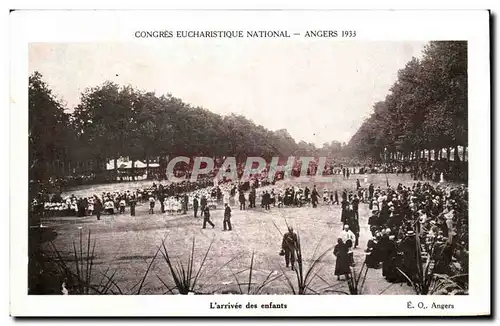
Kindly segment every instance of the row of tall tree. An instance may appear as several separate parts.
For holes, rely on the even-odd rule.
[[[29,77],[29,143],[31,168],[30,173],[31,180],[45,180],[50,177],[71,174],[75,171],[102,171],[108,160],[115,160],[120,157],[128,157],[132,160],[143,160],[147,163],[153,158],[160,158],[160,165],[166,165],[166,158],[179,155],[188,156],[208,156],[212,157],[233,156],[241,158],[252,156],[272,157],[278,155],[282,157],[293,155],[311,156],[328,153],[339,153],[342,145],[338,142],[327,143],[318,149],[314,144],[301,141],[297,143],[285,129],[271,131],[242,116],[233,114],[225,116],[219,115],[200,107],[194,107],[169,94],[158,96],[154,93],[140,91],[129,86],[120,86],[111,82],[106,82],[99,86],[85,90],[81,96],[80,104],[71,110],[65,107],[44,81],[41,73],[35,72]]]
[[[379,102],[374,105],[372,114],[364,122],[348,143],[345,153],[359,157],[368,157],[380,160],[391,158],[405,160],[425,157],[429,159],[440,159],[444,150],[449,160],[451,152],[455,161],[464,160],[468,143],[467,50],[467,41],[433,41],[426,46],[421,59],[413,58],[398,73],[398,77],[384,101]]]

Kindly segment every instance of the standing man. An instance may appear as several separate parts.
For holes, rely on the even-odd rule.
[[[201,207],[201,212],[202,210],[201,214],[203,214],[203,211],[206,206],[207,208],[207,199],[205,195],[202,195],[202,197],[200,201]]]
[[[316,208],[318,203],[319,195],[318,191],[317,193],[316,185],[314,185],[311,195],[311,199],[313,208]]]
[[[347,223],[349,226],[349,228],[355,236],[354,244],[354,248],[358,248],[357,247],[359,243],[359,232],[360,230],[359,225],[359,221],[356,217],[352,216],[347,222]]]
[[[265,191],[264,195],[263,193],[263,198],[264,206],[265,210],[270,210],[270,196],[268,192],[269,191]]]
[[[194,199],[193,200],[194,217],[197,218],[198,208],[199,206],[198,195],[195,195]]]
[[[205,229],[207,223],[213,226],[211,227],[213,228],[215,227],[214,223],[210,220],[210,212],[208,206],[206,206],[202,208],[202,212],[201,212],[204,218],[203,223],[203,227],[201,228]]]
[[[352,206],[354,214],[354,217],[359,220],[359,205],[360,201],[357,195],[354,195],[354,198],[352,200]]]
[[[305,197],[305,201],[308,203],[309,201],[310,189],[306,186],[304,193]]]
[[[256,196],[256,192],[255,188],[252,188],[249,194],[249,208],[255,208]]]
[[[228,204],[229,203],[225,203],[225,207],[223,225],[223,230],[225,231],[228,229],[230,232],[232,229],[232,227],[230,219],[231,217],[231,209]]]
[[[162,186],[160,183],[160,188],[159,199],[161,207],[161,212],[162,214],[165,213],[165,195],[164,195]]]
[[[184,214],[187,214],[188,206],[189,197],[188,196],[186,192],[183,197],[183,208]]]
[[[369,186],[368,190],[369,192],[368,196],[370,197],[367,199],[371,200],[373,198],[374,192],[374,187],[372,182]]]
[[[100,220],[100,218],[103,207],[101,200],[96,196],[95,195],[94,207],[95,213],[96,211],[97,220]]]
[[[135,209],[137,201],[136,202],[136,197],[134,196],[133,195],[129,201],[130,207],[130,214],[131,216],[135,216]]]
[[[295,262],[295,252],[297,249],[298,245],[298,241],[296,233],[293,232],[293,229],[290,225],[288,228],[288,232],[284,234],[282,242],[282,249],[284,252],[286,267],[289,267],[290,263],[292,268],[290,269],[295,270],[294,264]]]
[[[245,210],[246,202],[245,196],[243,191],[240,191],[239,194],[240,210]]]
[[[373,236],[375,236],[375,232],[374,231],[378,229],[379,225],[378,212],[377,210],[372,210],[372,214],[369,216],[368,220],[368,224],[372,233]]]

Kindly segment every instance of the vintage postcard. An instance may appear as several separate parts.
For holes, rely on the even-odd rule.
[[[11,315],[18,316],[483,316],[491,315],[490,156],[489,11],[183,10],[135,11],[17,11],[11,12],[11,97],[11,202],[10,229]]]

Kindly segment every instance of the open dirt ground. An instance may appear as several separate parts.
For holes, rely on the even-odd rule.
[[[122,215],[103,215],[98,222],[95,216],[80,218],[72,217],[43,219],[43,224],[58,232],[53,244],[68,257],[73,257],[73,241],[79,244],[81,232],[85,243],[88,230],[96,241],[93,277],[100,279],[99,274],[107,270],[116,271],[115,280],[123,292],[133,294],[148,265],[163,239],[169,254],[173,260],[187,263],[193,239],[195,239],[195,258],[194,266],[196,270],[211,242],[213,243],[200,277],[198,291],[204,293],[238,293],[238,288],[235,276],[242,282],[247,282],[251,256],[254,251],[254,267],[252,283],[258,284],[269,274],[280,275],[283,270],[295,282],[294,272],[285,269],[284,257],[279,256],[282,236],[274,224],[284,233],[286,229],[285,218],[300,236],[304,257],[305,269],[310,265],[315,251],[314,258],[329,250],[318,267],[319,275],[311,284],[311,288],[322,294],[333,294],[333,290],[347,291],[347,282],[337,281],[334,275],[335,260],[333,246],[342,227],[340,220],[341,207],[336,205],[324,205],[321,200],[318,207],[285,208],[271,207],[270,212],[259,208],[241,211],[235,206],[232,215],[233,232],[222,232],[223,209],[219,208],[211,213],[215,228],[202,229],[202,219],[193,217],[192,211],[185,215],[173,215],[161,214],[157,205],[155,214],[149,215],[147,203],[137,205],[135,217],[130,216],[129,209]],[[369,269],[362,294],[413,294],[412,289],[405,284],[390,284],[381,276],[382,270]],[[173,284],[167,265],[161,254],[156,260],[146,280],[142,294],[161,294],[167,291],[157,276],[169,284]],[[359,209],[360,221],[360,247],[354,249],[355,269],[359,270],[364,260],[366,244],[370,236],[367,221],[369,215],[368,204],[361,204]],[[122,189],[135,189],[152,183],[142,181],[138,183],[124,183],[81,188],[67,193],[80,196]],[[335,180],[325,187],[332,190],[355,189],[356,177],[364,187],[364,176],[353,175],[347,180],[335,175]],[[292,294],[282,276],[264,288],[261,294]],[[409,185],[415,182],[408,175],[388,175],[390,184],[395,187],[399,182]],[[386,176],[382,174],[368,175],[368,181],[382,187],[386,186]],[[266,188],[278,188],[297,183],[291,180]],[[316,184],[321,194],[326,184]]]

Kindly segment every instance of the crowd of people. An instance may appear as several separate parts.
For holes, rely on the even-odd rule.
[[[384,189],[370,185],[368,195],[368,204],[371,214],[368,219],[368,224],[371,235],[366,247],[366,265],[370,268],[379,268],[382,264],[382,274],[389,282],[408,281],[418,281],[418,263],[431,259],[434,273],[450,274],[453,261],[458,262],[463,271],[468,270],[468,191],[465,186],[449,187],[434,186],[428,183],[417,182],[410,187],[400,184],[396,187]],[[342,195],[342,207],[341,220],[344,228],[338,237],[338,242],[334,253],[337,257],[335,273],[338,276],[344,275],[348,277],[350,264],[353,264],[352,249],[357,247],[360,231],[358,210],[360,199],[355,193],[344,191]]]
[[[224,208],[224,230],[232,230],[231,217],[231,207],[237,207],[241,210],[260,208],[269,210],[273,207],[294,207],[326,205],[337,205],[341,211],[340,218],[342,226],[334,251],[336,257],[335,274],[339,279],[343,276],[348,280],[354,260],[354,249],[360,247],[360,205],[366,205],[371,214],[368,218],[368,226],[371,237],[366,245],[366,266],[370,268],[382,268],[382,274],[390,282],[417,280],[418,261],[432,260],[434,272],[448,274],[453,261],[458,262],[463,270],[468,270],[468,191],[465,186],[451,187],[417,181],[411,186],[398,185],[394,187],[369,184],[356,179],[353,189],[341,191],[327,187],[318,190],[316,186],[287,186],[272,184],[266,180],[257,178],[245,183],[225,182],[213,184],[213,180],[207,178],[193,182],[187,181],[169,184],[155,183],[150,187],[139,189],[104,193],[82,198],[73,195],[63,198],[57,193],[50,198],[44,196],[36,198],[34,204],[46,216],[77,216],[96,215],[98,220],[101,214],[125,214],[127,209],[134,215],[136,204],[147,205],[149,214],[161,213],[170,214],[186,214],[193,211],[193,217],[203,217],[203,228],[209,226],[216,227],[210,217],[210,211],[219,208]],[[281,246],[286,265],[294,268],[295,259],[296,236],[291,227],[283,237]],[[264,190],[259,188],[271,185]]]

